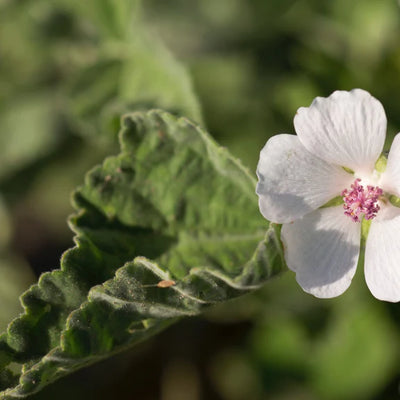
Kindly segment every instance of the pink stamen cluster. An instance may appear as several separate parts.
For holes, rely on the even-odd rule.
[[[383,193],[382,189],[369,185],[364,189],[363,185],[360,185],[361,179],[357,178],[351,186],[351,190],[350,191],[346,189],[342,191],[341,196],[343,196],[344,204],[343,206],[345,215],[349,216],[354,222],[359,222],[363,215],[367,221],[368,220],[373,219],[376,215],[380,208],[378,204],[378,199]]]

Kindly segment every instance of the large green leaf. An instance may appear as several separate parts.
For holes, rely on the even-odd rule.
[[[70,219],[71,228],[76,232],[76,247],[66,252],[61,261],[61,269],[45,274],[22,298],[25,314],[12,322],[0,342],[0,362],[4,367],[11,362],[24,364],[19,380],[4,368],[2,375],[3,399],[27,396],[65,374],[122,350],[148,337],[182,316],[198,314],[204,307],[232,298],[259,287],[283,268],[282,253],[275,226],[269,224],[259,215],[253,177],[224,149],[220,147],[203,131],[184,118],[179,119],[165,112],[152,111],[147,113],[135,113],[125,117],[120,135],[122,150],[118,156],[111,157],[88,174],[84,185],[76,191],[74,198],[77,214]]]

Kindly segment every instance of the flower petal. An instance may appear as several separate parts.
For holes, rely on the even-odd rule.
[[[350,168],[358,173],[367,174],[372,172],[375,164],[383,149],[386,131],[386,116],[381,103],[367,92],[360,89],[355,89],[349,92],[343,91],[336,91],[327,98],[317,97],[308,108],[303,107],[299,109],[294,119],[295,129],[303,145],[312,153],[330,163]]]
[[[317,297],[324,298],[336,297],[341,294],[348,288],[355,273],[359,257],[361,224],[354,222],[344,214],[341,206],[319,209],[290,224],[283,224],[281,238],[284,245],[286,262],[289,268],[296,273],[296,278],[303,290]]]
[[[400,133],[395,136],[395,137],[392,143],[388,158],[386,169],[382,175],[380,185],[384,191],[386,191],[396,195],[396,196],[400,197]]]
[[[259,196],[259,204],[261,212],[266,219],[278,223],[290,222],[318,208],[336,196],[354,180],[353,176],[339,167],[329,164],[308,152],[300,142],[297,136],[285,134],[280,134],[269,139],[261,152],[257,172],[259,180],[256,191]]]
[[[396,302],[400,301],[400,209],[391,205],[387,205],[384,210],[380,211],[376,218],[372,221],[368,235],[365,254],[365,278],[368,286],[372,294],[378,299],[392,302]]]

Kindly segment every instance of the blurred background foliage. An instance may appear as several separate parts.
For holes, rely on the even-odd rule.
[[[389,123],[387,149],[400,125],[400,8],[395,0],[252,0],[146,0],[141,8],[138,0],[0,0],[0,242],[0,325],[3,330],[8,320],[19,313],[18,296],[42,271],[58,267],[59,255],[73,243],[65,219],[72,210],[69,201],[71,190],[82,182],[84,173],[107,155],[116,153],[119,118],[124,111],[159,107],[184,115],[204,124],[216,139],[254,171],[260,149],[271,135],[284,132],[293,133],[292,120],[297,108],[308,105],[315,96],[328,96],[333,90],[358,87],[368,90],[384,104]],[[201,318],[185,320],[130,352],[74,374],[31,398],[38,399],[85,399],[240,400],[399,399],[400,331],[399,305],[378,302],[369,294],[360,269],[347,293],[337,299],[319,300],[302,292],[290,271],[258,292],[211,310]]]

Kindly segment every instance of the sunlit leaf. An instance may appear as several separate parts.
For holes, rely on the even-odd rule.
[[[254,188],[254,178],[225,149],[221,148],[204,132],[186,119],[179,119],[165,112],[153,111],[145,114],[137,113],[125,116],[120,137],[123,151],[117,156],[111,157],[88,174],[84,184],[75,194],[76,215],[71,218],[71,227],[77,234],[75,248],[66,252],[61,260],[61,269],[43,275],[38,283],[22,296],[26,313],[12,323],[0,343],[0,360],[4,366],[11,361],[25,363],[19,385],[4,392],[3,398],[25,397],[65,374],[122,350],[155,333],[180,317],[198,314],[205,307],[232,298],[259,287],[283,268],[281,248],[274,225],[269,226],[259,214]],[[12,378],[4,377],[3,387],[11,384]]]

